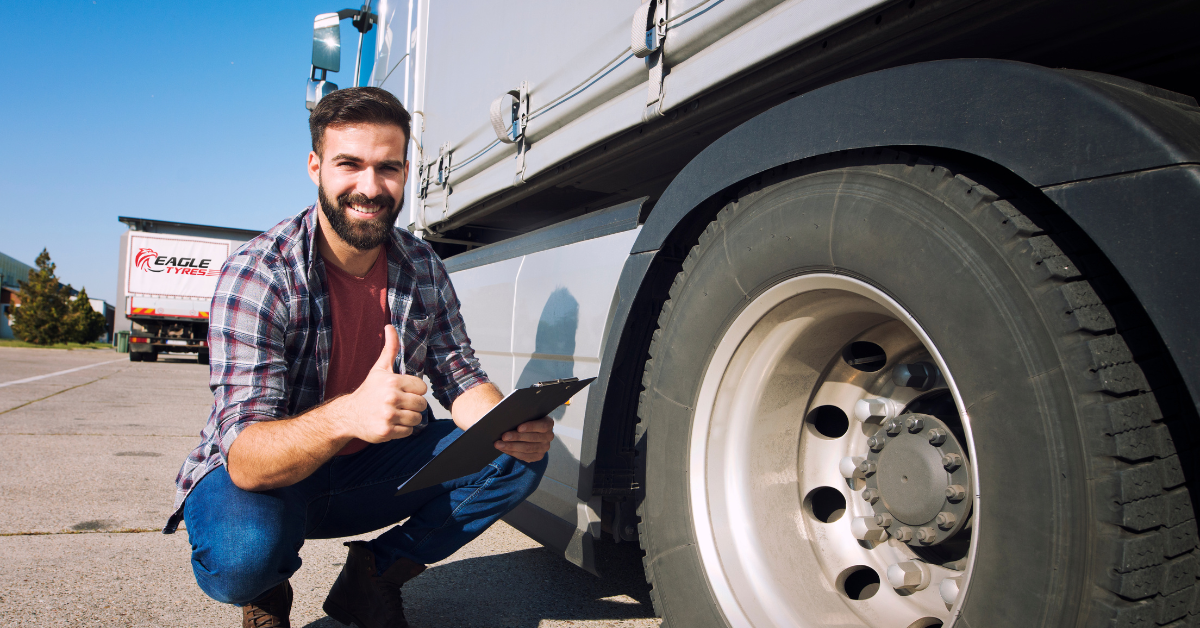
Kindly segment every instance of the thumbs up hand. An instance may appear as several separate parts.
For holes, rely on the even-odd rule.
[[[384,347],[379,358],[359,388],[345,398],[345,413],[351,435],[371,443],[379,443],[411,435],[413,427],[421,423],[421,412],[428,406],[423,396],[428,388],[421,379],[413,376],[393,373],[393,366],[399,351],[399,338],[394,327],[389,325],[384,328]]]

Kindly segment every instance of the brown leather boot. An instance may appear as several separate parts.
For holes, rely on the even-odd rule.
[[[323,610],[332,618],[345,625],[354,625],[360,628],[409,628],[404,615],[400,586],[424,571],[427,566],[402,558],[381,575],[377,576],[375,558],[365,541],[344,542],[349,548],[347,560],[323,604]]]
[[[242,624],[243,628],[292,628],[289,619],[293,596],[289,581],[286,580],[250,603],[242,606],[243,616]]]

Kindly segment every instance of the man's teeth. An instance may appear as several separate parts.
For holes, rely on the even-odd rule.
[[[379,208],[375,207],[365,207],[357,205],[351,205],[351,208],[360,213],[373,214],[379,211]]]

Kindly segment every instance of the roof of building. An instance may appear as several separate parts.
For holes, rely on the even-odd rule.
[[[34,268],[0,252],[0,285],[15,289],[17,288],[17,282],[27,280],[29,272]]]

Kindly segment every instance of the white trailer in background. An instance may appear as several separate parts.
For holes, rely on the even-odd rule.
[[[130,361],[155,361],[160,353],[194,353],[202,365],[208,362],[207,340],[209,309],[220,269],[227,257],[243,243],[260,232],[139,218],[119,217],[120,221],[131,227],[121,237],[118,287],[120,312],[115,328],[131,330],[129,351]]]
[[[559,412],[549,469],[537,492],[506,520],[585,569],[595,571],[594,553],[613,543],[640,542],[657,612],[673,627],[1196,626],[1200,595],[1195,508],[1200,391],[1199,221],[1200,193],[1200,3],[1175,1],[1013,0],[637,0],[584,2],[384,0],[318,18],[308,104],[335,89],[324,72],[338,70],[334,25],[346,17],[377,34],[362,81],[397,94],[414,115],[406,227],[428,240],[447,262],[482,362],[502,390],[558,377],[598,377],[585,393]]]

